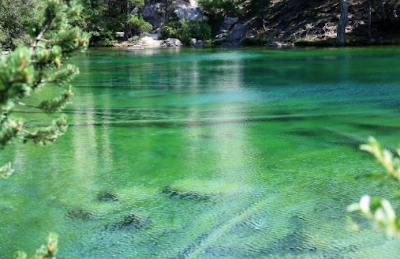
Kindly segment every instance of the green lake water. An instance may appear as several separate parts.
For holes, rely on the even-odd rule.
[[[165,259],[332,258],[400,258],[400,242],[386,237],[367,226],[360,232],[352,231],[346,221],[346,207],[365,194],[388,197],[397,187],[396,182],[379,188],[380,181],[365,176],[372,172],[384,172],[371,156],[360,151],[358,147],[372,134],[388,148],[394,149],[400,141],[400,48],[387,48],[270,50],[266,49],[208,49],[154,50],[135,52],[120,50],[91,50],[73,59],[82,72],[74,82],[76,96],[66,111],[70,125],[68,133],[52,146],[38,148],[31,144],[18,144],[1,151],[0,165],[11,160],[17,173],[9,179],[0,181],[0,258],[10,258],[16,250],[33,251],[41,245],[50,231],[60,235],[59,259],[145,259],[160,258]],[[47,115],[19,110],[14,116],[33,118],[32,125],[50,119]],[[362,218],[355,216],[355,220],[367,224]]]

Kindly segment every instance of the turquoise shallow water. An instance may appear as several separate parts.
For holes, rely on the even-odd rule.
[[[398,115],[400,108],[400,48],[360,48],[356,49],[284,50],[250,49],[158,50],[135,52],[120,50],[91,50],[73,60],[81,69],[81,74],[74,82],[76,93],[73,104],[66,110],[71,125],[67,134],[52,146],[38,148],[30,144],[18,144],[1,152],[0,164],[12,160],[17,173],[7,181],[0,181],[0,258],[9,258],[16,250],[35,251],[50,231],[60,234],[60,258],[133,259],[166,258],[236,259],[257,258],[400,258],[399,240],[391,240],[367,227],[359,233],[351,231],[345,220],[346,206],[366,194],[390,197],[397,184],[378,188],[379,181],[363,176],[374,171],[382,171],[373,159],[357,149],[371,134],[392,150],[400,140],[400,123]],[[51,119],[46,115],[19,110],[14,116],[34,118],[32,124]]]

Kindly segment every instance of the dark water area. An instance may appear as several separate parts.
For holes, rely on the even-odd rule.
[[[68,133],[52,146],[38,148],[31,144],[17,144],[1,152],[0,165],[11,160],[17,173],[6,181],[0,181],[0,258],[11,258],[16,250],[33,251],[41,245],[50,231],[60,235],[59,258],[134,259],[163,258],[167,259],[328,258],[400,258],[400,243],[368,227],[359,232],[352,231],[346,221],[346,207],[366,194],[391,198],[397,184],[380,187],[377,180],[366,176],[372,172],[384,172],[371,156],[359,150],[359,145],[366,142],[369,136],[374,136],[386,147],[393,150],[400,141],[400,48],[386,47],[382,48],[306,49],[275,50],[261,49],[170,49],[133,52],[122,50],[93,49],[71,60],[81,69],[81,74],[74,80],[75,94],[73,102],[66,110],[70,125]],[[20,110],[13,115],[33,118],[33,124],[50,119],[48,115]],[[368,223],[360,217],[355,216],[363,224]]]

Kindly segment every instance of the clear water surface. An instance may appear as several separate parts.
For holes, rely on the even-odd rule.
[[[136,52],[121,50],[92,50],[73,59],[81,69],[81,74],[74,82],[76,93],[73,104],[66,110],[71,125],[67,134],[52,146],[38,148],[31,144],[17,144],[1,152],[0,163],[12,161],[17,173],[7,181],[0,181],[0,258],[10,258],[16,250],[35,251],[51,231],[60,234],[60,259],[70,259],[144,259],[161,258],[165,259],[330,258],[400,258],[400,243],[368,228],[358,232],[352,231],[346,222],[346,206],[366,194],[388,197],[398,185],[394,183],[379,189],[379,181],[364,176],[371,172],[383,172],[369,155],[359,151],[358,146],[372,134],[388,148],[394,149],[400,140],[400,48],[376,48],[300,50],[236,49],[207,49],[155,50]],[[34,118],[33,125],[50,119],[47,115],[20,110],[14,115]],[[354,217],[365,224],[361,217]]]

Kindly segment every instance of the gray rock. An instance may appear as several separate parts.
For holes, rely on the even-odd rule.
[[[128,50],[142,50],[145,48],[141,45],[139,44],[135,44],[137,45],[130,46],[126,49]]]
[[[140,39],[139,44],[145,48],[156,48],[161,47],[161,46],[163,42],[162,40],[155,40],[152,38],[148,36],[147,36]]]
[[[191,1],[177,0],[172,6],[174,12],[180,20],[192,21],[200,19],[202,16],[197,4],[195,1]]]
[[[227,42],[235,43],[238,42],[245,37],[247,32],[247,27],[244,25],[239,23],[235,25],[231,31],[227,34],[226,39]]]
[[[123,32],[116,32],[115,35],[116,38],[124,38],[125,33]]]
[[[226,37],[227,33],[221,33],[217,35],[216,34],[215,39],[221,39]]]
[[[186,200],[191,200],[206,201],[211,199],[212,197],[208,195],[196,193],[197,192],[191,192],[178,190],[170,187],[171,186],[166,186],[162,191],[163,194],[171,198]]]
[[[140,13],[140,9],[137,7],[135,7],[131,12],[131,14],[135,15],[139,15]]]
[[[239,44],[235,44],[231,42],[223,42],[221,45],[221,46],[226,47],[233,47],[238,45]]]
[[[278,48],[282,47],[282,44],[279,42],[271,42],[273,43],[269,43],[264,46],[266,46],[272,48]]]
[[[193,21],[202,18],[202,14],[197,4],[197,1],[193,0],[177,0],[170,6],[169,11],[175,13],[179,19],[189,21]],[[144,20],[152,24],[154,29],[160,28],[165,21],[165,5],[163,1],[161,2],[158,0],[149,0],[145,1],[145,5],[142,13]]]
[[[223,22],[220,28],[220,33],[225,33],[231,29],[237,22],[238,24],[239,18],[237,17],[226,17]]]
[[[86,221],[88,221],[93,219],[97,216],[92,212],[82,208],[74,208],[67,211],[66,216],[71,219]]]
[[[146,1],[146,3],[143,9],[142,15],[143,15],[144,20],[148,22],[153,25],[153,28],[159,28],[165,21],[165,10],[164,5],[159,2],[152,0],[148,1]]]
[[[118,201],[118,198],[114,193],[106,191],[104,192],[102,192],[97,195],[97,198],[96,196],[97,201],[102,202],[113,202]]]
[[[222,45],[225,41],[226,35],[221,35],[220,37],[216,37],[216,38],[213,42],[214,45]]]
[[[183,46],[182,42],[178,39],[174,38],[169,38],[165,40],[161,43],[161,47],[179,47]]]
[[[294,45],[293,43],[287,42],[272,42],[274,43],[269,43],[265,45],[266,47],[275,48],[282,48],[293,47]]]
[[[194,45],[194,47],[204,47],[205,45],[205,44],[202,40],[198,40]]]
[[[226,17],[224,20],[223,24],[228,25],[232,25],[236,24],[239,20],[239,18],[237,17]]]
[[[154,32],[152,33],[143,33],[142,32],[141,37],[148,37],[153,39],[154,40],[159,40],[161,36],[161,33],[159,32]]]
[[[191,38],[190,40],[190,44],[191,46],[195,46],[196,42],[197,44],[197,39],[195,38]]]

